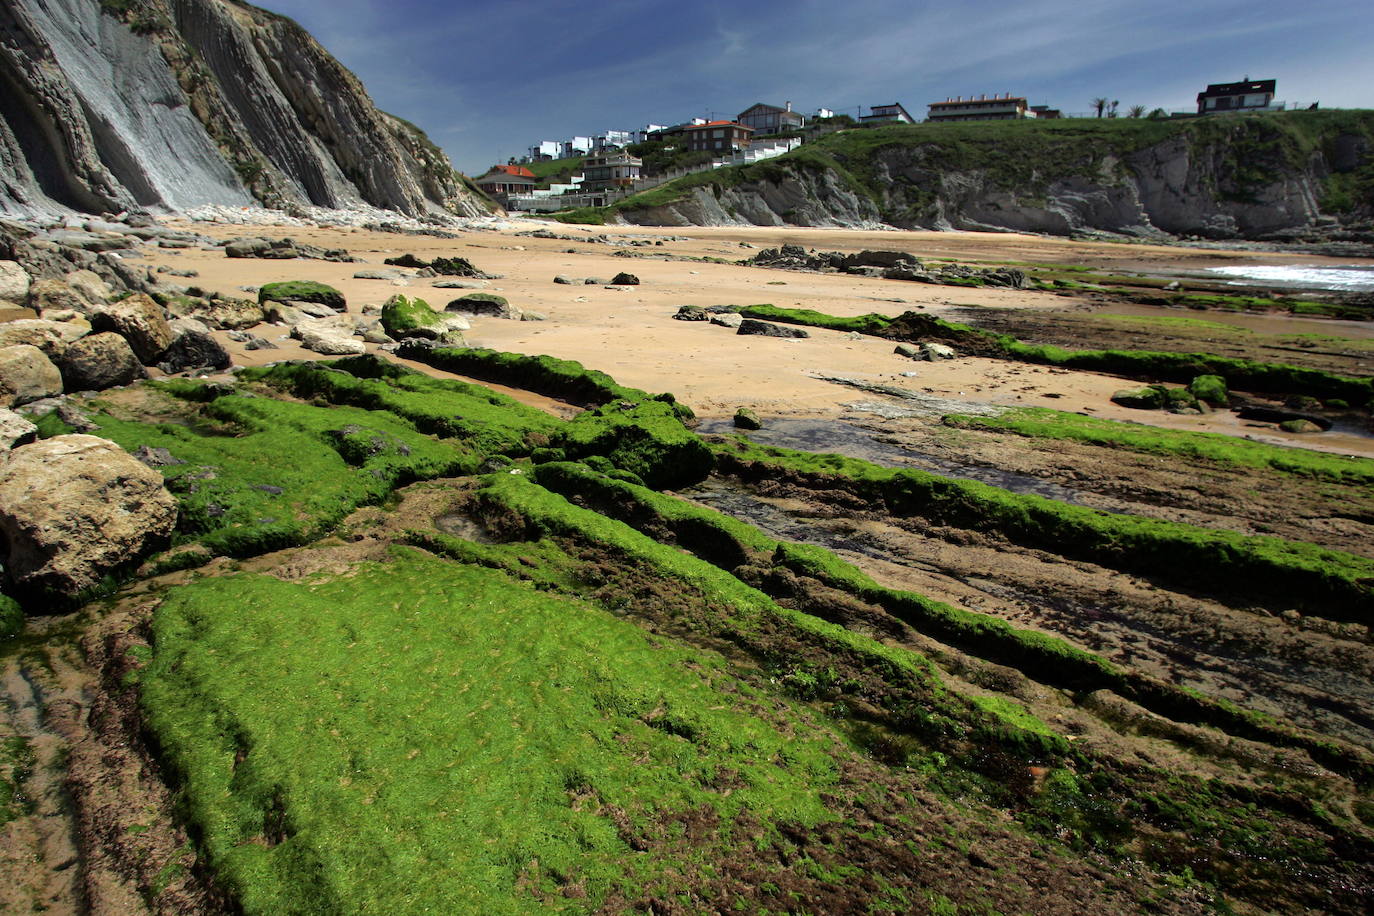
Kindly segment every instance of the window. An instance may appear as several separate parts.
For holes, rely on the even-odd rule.
[[[722,138],[724,135],[724,130],[718,129],[714,131],[712,136],[716,138]]]

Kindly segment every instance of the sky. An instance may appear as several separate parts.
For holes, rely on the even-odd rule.
[[[475,176],[540,142],[685,121],[693,117],[732,118],[756,102],[785,103],[808,115],[823,107],[851,115],[898,101],[919,121],[929,103],[951,97],[1010,92],[1070,113],[1087,113],[1096,97],[1169,110],[1196,110],[1196,95],[1207,83],[1276,78],[1278,100],[1329,107],[1374,108],[1374,15],[1368,0],[1041,0],[1037,2],[888,0],[511,0],[478,3],[470,0],[263,0],[258,4],[296,20],[362,80],[377,106],[421,126],[461,171]]]

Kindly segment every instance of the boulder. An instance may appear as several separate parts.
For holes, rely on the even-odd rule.
[[[137,293],[116,301],[97,305],[91,317],[93,330],[118,333],[127,340],[134,352],[143,363],[150,364],[156,361],[172,342],[173,333],[164,313],[162,306],[146,294]]]
[[[96,309],[93,303],[64,281],[46,278],[34,281],[30,288],[29,295],[29,306],[37,311],[61,311],[70,310],[88,316]]]
[[[750,430],[758,430],[762,428],[763,424],[752,410],[745,408],[739,408],[735,414],[733,420],[733,424],[736,428]]]
[[[393,338],[418,337],[437,339],[448,331],[444,318],[423,299],[397,294],[389,298],[383,306],[379,321],[387,334]]]
[[[286,281],[262,285],[259,291],[259,303],[265,303],[269,301],[288,302],[309,302],[321,304],[336,312],[346,311],[346,299],[340,291],[326,284],[310,281]]]
[[[640,280],[637,276],[625,272],[620,272],[611,281],[611,285],[640,285]]]
[[[810,333],[800,328],[779,325],[754,319],[745,318],[741,321],[736,334],[764,336],[783,338],[808,338]]]
[[[440,289],[449,289],[453,288],[462,289],[482,289],[489,285],[485,280],[454,280],[442,280],[433,282],[430,286]]]
[[[957,352],[952,348],[944,344],[932,343],[920,343],[920,358],[927,361],[946,360],[951,360],[957,358]]]
[[[575,279],[562,275],[554,276],[553,283],[561,285],[579,285],[583,282],[579,279]]]
[[[744,320],[742,316],[734,312],[723,312],[721,313],[710,313],[709,320],[711,324],[733,329],[738,329]]]
[[[1229,394],[1226,382],[1223,377],[1215,375],[1203,375],[1194,378],[1187,389],[1200,401],[1214,407],[1227,407],[1229,403]]]
[[[304,348],[323,355],[332,356],[358,355],[366,352],[365,343],[361,340],[345,335],[342,331],[312,328],[300,329],[299,337]]]
[[[57,360],[70,344],[90,333],[90,325],[84,321],[63,322],[41,319],[21,319],[0,324],[0,348],[22,344],[36,347],[44,352],[50,359]]]
[[[404,279],[405,275],[401,271],[393,270],[365,269],[357,271],[353,274],[353,279],[387,280],[385,281]]]
[[[169,374],[195,369],[228,369],[233,363],[227,351],[211,334],[209,328],[200,322],[190,319],[177,319],[170,323],[174,337],[157,366],[163,372]]]
[[[27,299],[32,281],[28,273],[18,262],[10,260],[0,260],[0,299],[12,301],[18,303],[24,303]]]
[[[1136,389],[1124,389],[1116,391],[1111,397],[1112,401],[1124,407],[1136,409],[1158,410],[1163,408],[1166,402],[1165,389],[1161,386],[1148,386]]]
[[[33,346],[21,344],[0,349],[0,406],[9,407],[61,394],[62,388],[62,374],[41,350]]]
[[[1295,434],[1302,434],[1319,433],[1324,431],[1322,427],[1316,423],[1306,419],[1299,418],[1282,421],[1278,426],[1282,431]]]
[[[33,441],[36,437],[37,427],[26,418],[6,408],[0,408],[0,451],[6,451]]]
[[[145,375],[145,370],[127,341],[119,334],[106,332],[94,334],[81,338],[66,349],[58,362],[66,390],[71,391],[98,390],[129,384]]]
[[[0,461],[0,528],[8,554],[4,562],[8,583],[22,595],[71,597],[98,584],[104,575],[129,563],[170,536],[177,519],[176,501],[163,485],[163,478],[108,440],[86,435],[62,435],[14,449]]]
[[[114,294],[112,288],[97,274],[89,270],[76,270],[66,274],[64,279],[68,286],[89,302],[93,304],[98,304],[108,301]]]
[[[264,317],[268,322],[291,325],[295,325],[307,320],[311,317],[300,310],[284,303],[269,301],[264,304]]]
[[[265,309],[258,303],[249,299],[229,297],[177,297],[169,302],[168,311],[176,317],[193,319],[202,322],[211,328],[226,330],[240,330],[252,327],[265,321]]]
[[[508,300],[501,296],[488,293],[474,293],[451,301],[445,306],[445,311],[477,317],[492,317],[519,320],[520,312],[509,304]]]
[[[923,358],[921,350],[919,346],[908,343],[898,343],[894,349],[894,353],[901,356],[913,359],[918,359]]]
[[[685,305],[680,307],[678,311],[672,317],[677,320],[686,321],[708,321],[708,315],[703,307],[692,305]]]

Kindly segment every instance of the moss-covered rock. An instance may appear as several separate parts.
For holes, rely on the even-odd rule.
[[[634,474],[648,486],[657,489],[681,487],[697,482],[709,474],[714,465],[714,456],[699,437],[684,426],[671,404],[656,400],[647,400],[639,403],[623,401],[583,413],[568,425],[559,443],[570,457],[604,456],[612,467]]]
[[[1116,391],[1111,397],[1111,401],[1122,406],[1135,409],[1156,410],[1162,409],[1165,405],[1166,401],[1165,389],[1161,386],[1147,386],[1136,389],[1124,389]]]
[[[382,308],[380,319],[382,325],[388,335],[398,338],[412,335],[418,331],[429,331],[442,335],[447,329],[444,318],[423,299],[408,297],[402,294],[396,294],[386,301]]]
[[[1214,407],[1225,407],[1229,405],[1229,393],[1225,379],[1221,376],[1208,374],[1195,377],[1189,385],[1188,390],[1197,400]]]
[[[7,595],[0,594],[0,641],[13,637],[22,631],[24,626],[24,613],[17,601]]]
[[[739,408],[734,416],[733,423],[736,428],[748,430],[757,430],[762,428],[762,423],[754,412],[747,408]]]
[[[276,302],[299,301],[319,303],[340,312],[346,310],[346,299],[340,291],[326,284],[313,281],[285,281],[263,285],[259,291],[259,302],[278,301]]]
[[[1301,434],[1318,433],[1323,431],[1322,427],[1316,423],[1306,419],[1296,418],[1283,421],[1278,425],[1282,431],[1295,434]]]
[[[1177,413],[1184,413],[1201,412],[1198,399],[1187,389],[1181,388],[1165,388],[1164,393],[1166,407],[1169,411]]]

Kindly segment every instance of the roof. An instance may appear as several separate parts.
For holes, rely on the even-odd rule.
[[[473,181],[477,184],[528,184],[532,185],[538,183],[532,173],[521,175],[506,171],[506,167],[498,166]]]
[[[763,109],[776,112],[787,112],[788,109],[778,106],[760,102],[745,109],[741,114],[745,114],[758,109]]]
[[[928,107],[932,108],[950,106],[965,106],[971,104],[1006,104],[1019,102],[1024,103],[1028,100],[1024,97],[1014,97],[1004,96],[990,99],[949,100],[942,102],[929,103]]]
[[[716,120],[700,125],[685,126],[684,130],[697,130],[728,126],[748,131],[752,131],[754,129],[734,121],[720,120]]]
[[[504,165],[497,164],[489,172],[502,172],[512,176],[523,177],[534,179],[536,177],[533,172],[523,166],[510,164]]]
[[[1276,80],[1243,81],[1235,83],[1215,84],[1209,84],[1206,90],[1198,94],[1199,99],[1208,97],[1225,96],[1252,93],[1273,93],[1276,88]]]

